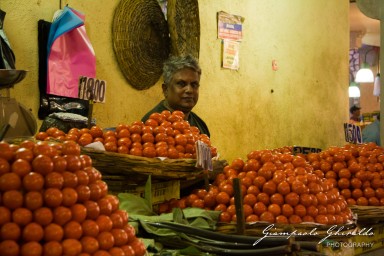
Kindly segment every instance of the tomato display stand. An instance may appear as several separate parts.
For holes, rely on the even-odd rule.
[[[147,179],[148,175],[151,175],[153,180],[169,180],[171,179],[186,180],[202,179],[204,175],[204,170],[195,167],[196,163],[196,159],[167,159],[162,160],[158,158],[149,158],[124,154],[103,151],[87,148],[82,148],[82,153],[90,156],[93,161],[93,166],[99,170],[103,175],[121,175],[129,177],[130,181],[135,182],[138,184],[143,184]],[[223,167],[227,165],[227,160],[218,160],[213,162],[214,171],[211,173],[214,174],[222,171]]]

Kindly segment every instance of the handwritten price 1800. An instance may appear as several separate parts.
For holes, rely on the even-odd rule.
[[[106,82],[103,80],[81,76],[79,82],[79,98],[82,99],[88,100],[92,100],[95,102],[99,102],[103,103],[105,102]]]

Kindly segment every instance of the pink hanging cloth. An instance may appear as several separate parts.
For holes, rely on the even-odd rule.
[[[78,98],[79,79],[81,76],[92,77],[94,78],[96,74],[96,62],[94,50],[86,33],[84,23],[85,15],[69,7],[65,7],[63,11],[57,19],[55,19],[51,26],[49,35],[47,49],[48,53],[47,94],[51,94],[65,97]]]

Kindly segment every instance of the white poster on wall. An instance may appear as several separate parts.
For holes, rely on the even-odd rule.
[[[223,45],[222,50],[223,48],[222,59],[222,67],[225,68],[234,70],[238,70],[239,68],[239,56],[240,42],[231,40],[223,40]]]

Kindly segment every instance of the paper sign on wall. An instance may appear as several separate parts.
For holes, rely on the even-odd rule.
[[[240,16],[226,13],[226,12],[221,11],[217,13],[218,19],[218,38],[223,39],[228,39],[237,41],[241,41],[243,36],[242,25],[244,18]]]
[[[348,123],[344,123],[344,127],[345,137],[346,142],[357,144],[361,144],[363,143],[362,139],[362,135],[360,126]]]
[[[244,18],[238,15],[234,15],[221,11],[217,13],[218,25],[218,38],[222,40],[222,67],[227,69],[238,70],[239,68],[239,55],[240,41],[242,40],[243,36],[242,24],[244,20]]]
[[[230,69],[237,70],[239,69],[239,56],[240,42],[229,40],[223,40],[223,54],[222,59],[223,57],[222,63],[222,67]]]

